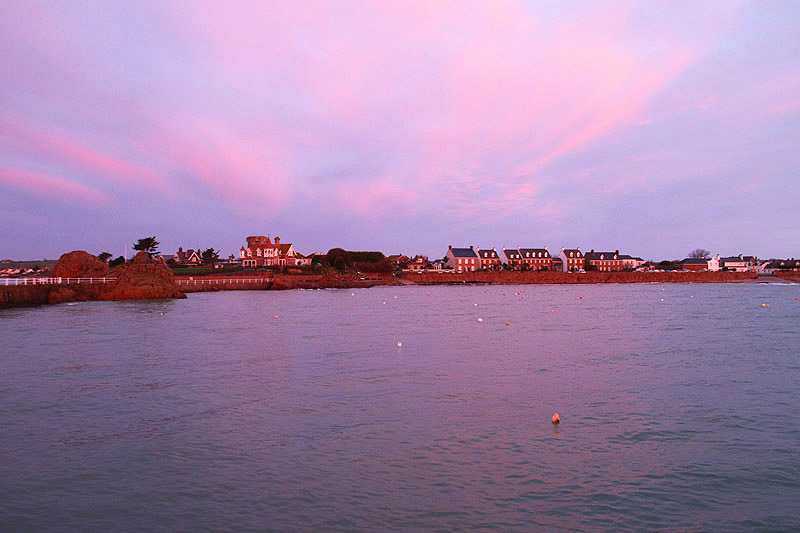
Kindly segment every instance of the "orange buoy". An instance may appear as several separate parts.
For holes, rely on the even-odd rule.
[[[505,325],[509,326],[507,325],[510,325],[510,323],[511,322],[507,321],[506,320]]]
[[[552,423],[556,424],[560,423],[560,415],[559,417],[558,413],[554,413],[552,417]]]

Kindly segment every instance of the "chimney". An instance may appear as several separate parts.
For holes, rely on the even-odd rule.
[[[448,245],[448,250],[451,250],[452,249],[452,245],[450,245],[452,244]]]
[[[471,251],[473,249],[473,245],[471,243],[470,247]]]
[[[280,244],[280,237],[276,236],[274,239],[274,242],[276,246]]]

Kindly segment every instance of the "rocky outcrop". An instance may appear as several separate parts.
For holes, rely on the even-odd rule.
[[[160,258],[154,259],[144,252],[138,252],[131,263],[125,264],[113,269],[111,275],[116,278],[114,282],[105,286],[98,299],[107,300],[174,298],[186,298],[186,295],[179,290],[171,270]]]
[[[52,273],[52,277],[73,278],[83,278],[104,277],[108,275],[109,268],[106,262],[102,261],[97,257],[84,251],[72,251],[61,256],[54,267]]]

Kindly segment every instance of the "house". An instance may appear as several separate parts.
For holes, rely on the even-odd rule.
[[[745,272],[751,269],[751,267],[748,260],[746,259],[740,254],[739,256],[724,257],[719,260],[721,270],[735,271],[740,272]]]
[[[708,260],[701,258],[687,258],[682,261],[683,269],[691,271],[704,271],[708,270]]]
[[[483,270],[500,270],[501,266],[501,262],[495,248],[491,249],[478,249],[477,254],[480,259],[480,268]]]
[[[560,253],[558,255],[562,262],[561,267],[562,271],[567,272],[572,272],[585,269],[585,259],[579,247],[572,249],[568,249],[562,248]]]
[[[199,247],[197,251],[190,249],[184,251],[182,247],[179,247],[178,251],[174,254],[172,258],[177,264],[184,265],[198,265],[202,264],[201,252]]]
[[[551,257],[552,261],[552,270],[556,272],[563,272],[563,262],[561,258],[557,256],[553,257]]]
[[[707,270],[714,272],[721,270],[720,263],[720,256],[721,255],[717,254],[711,258],[707,260]]]
[[[285,266],[294,266],[296,263],[296,253],[291,243],[280,243],[280,237],[275,237],[274,244],[269,237],[261,236],[249,236],[246,238],[247,246],[240,249],[240,258],[244,267]]]
[[[608,251],[595,252],[593,249],[583,255],[587,266],[588,267],[593,267],[597,270],[606,272],[611,271],[622,271],[624,268],[623,260],[620,259],[619,250],[616,250],[612,252]]]
[[[311,266],[312,262],[313,254],[309,256],[305,256],[299,253],[296,253],[295,258],[295,264],[298,266]]]
[[[552,259],[546,247],[542,248],[518,248],[522,264],[522,270],[547,271],[552,269]]]
[[[773,260],[763,267],[763,273],[772,274],[777,271],[800,271],[800,260],[796,260],[794,258],[790,259]]]
[[[445,256],[447,260],[447,266],[453,269],[457,272],[471,272],[480,269],[480,260],[471,244],[469,248],[454,248],[450,244],[448,250]]]
[[[427,256],[416,255],[408,264],[408,269],[413,272],[419,272],[424,271],[431,267]]]
[[[402,254],[394,254],[387,257],[387,259],[392,265],[396,270],[399,269],[407,268],[407,266],[411,260],[409,257]]]
[[[508,249],[502,248],[500,255],[500,261],[511,269],[514,270],[522,270],[522,258],[518,249]]]
[[[646,261],[639,257],[634,257],[629,255],[625,255],[621,254],[619,257],[623,264],[623,270],[635,270],[645,264]]]

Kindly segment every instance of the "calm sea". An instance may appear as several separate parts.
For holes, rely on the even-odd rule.
[[[193,293],[188,300],[88,303],[0,311],[0,530],[9,531],[515,530],[522,531],[577,530],[800,530],[800,284],[648,284],[644,285],[400,287],[353,290]],[[554,411],[561,415],[561,425],[549,422]]]

